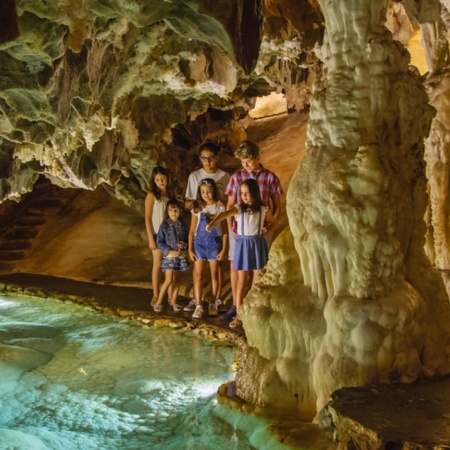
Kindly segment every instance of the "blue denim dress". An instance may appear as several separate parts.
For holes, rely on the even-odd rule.
[[[179,219],[175,224],[169,219],[162,223],[158,231],[156,242],[158,247],[162,252],[164,256],[161,266],[162,271],[170,270],[177,271],[183,271],[189,269],[189,261],[186,252],[182,252],[180,257],[174,257],[169,255],[170,250],[178,251],[177,242],[184,242],[187,246],[188,238],[188,227]]]

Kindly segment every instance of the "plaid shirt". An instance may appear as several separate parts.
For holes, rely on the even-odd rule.
[[[244,169],[239,170],[232,175],[225,190],[225,195],[234,199],[235,205],[241,204],[240,187],[241,183],[246,180],[252,178],[256,180],[259,186],[262,201],[265,206],[272,207],[270,199],[276,199],[280,198],[283,192],[279,179],[274,173],[266,169],[260,164],[260,169],[256,174],[248,172]],[[233,220],[233,231],[236,231],[236,224]],[[270,225],[265,221],[264,227],[268,229]]]
[[[236,205],[240,203],[241,199],[240,194],[240,186],[244,180],[252,178],[256,180],[259,186],[262,201],[265,206],[270,206],[270,198],[274,198],[276,199],[280,198],[283,192],[279,179],[274,173],[266,169],[260,164],[260,169],[256,174],[250,173],[243,169],[239,170],[232,175],[225,190],[225,195],[233,198]]]

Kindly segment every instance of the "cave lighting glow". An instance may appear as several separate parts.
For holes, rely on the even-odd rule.
[[[191,334],[166,328],[147,327],[130,321],[107,317],[91,309],[53,299],[48,299],[12,295],[0,297],[0,448],[31,449],[155,449],[235,449],[264,448],[269,439],[264,433],[267,423],[263,420],[237,413],[217,404],[215,397],[218,386],[235,377],[230,368],[236,351],[224,345],[217,345]]]
[[[284,113],[287,113],[287,102],[285,96],[282,94],[273,92],[268,95],[261,97],[257,97],[254,108],[249,111],[249,115],[254,119],[276,115]]]

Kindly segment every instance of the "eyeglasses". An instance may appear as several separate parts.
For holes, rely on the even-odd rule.
[[[216,160],[216,156],[204,157],[206,156],[200,156],[200,160],[204,162],[208,161],[209,162],[213,161],[215,158]]]

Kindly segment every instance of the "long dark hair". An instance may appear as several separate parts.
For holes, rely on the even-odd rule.
[[[160,166],[155,166],[152,171],[151,179],[150,184],[150,190],[154,195],[156,199],[160,200],[161,198],[161,193],[160,189],[156,186],[155,179],[156,175],[160,174],[166,176],[167,180],[167,186],[166,191],[169,197],[171,197],[171,196],[168,189],[169,183],[169,178],[167,170],[164,167]]]
[[[255,212],[259,212],[263,204],[261,197],[259,186],[255,179],[250,178],[241,183],[241,186],[246,185],[249,189],[250,195],[252,199],[252,204],[250,205],[243,202],[241,196],[241,202],[240,206],[241,206],[243,212],[251,211]]]
[[[217,185],[213,179],[209,178],[206,178],[201,180],[198,184],[197,192],[197,196],[192,208],[195,213],[197,213],[203,209],[206,205],[201,195],[201,186],[206,185],[212,188],[213,200],[217,203],[219,200],[219,194]]]

